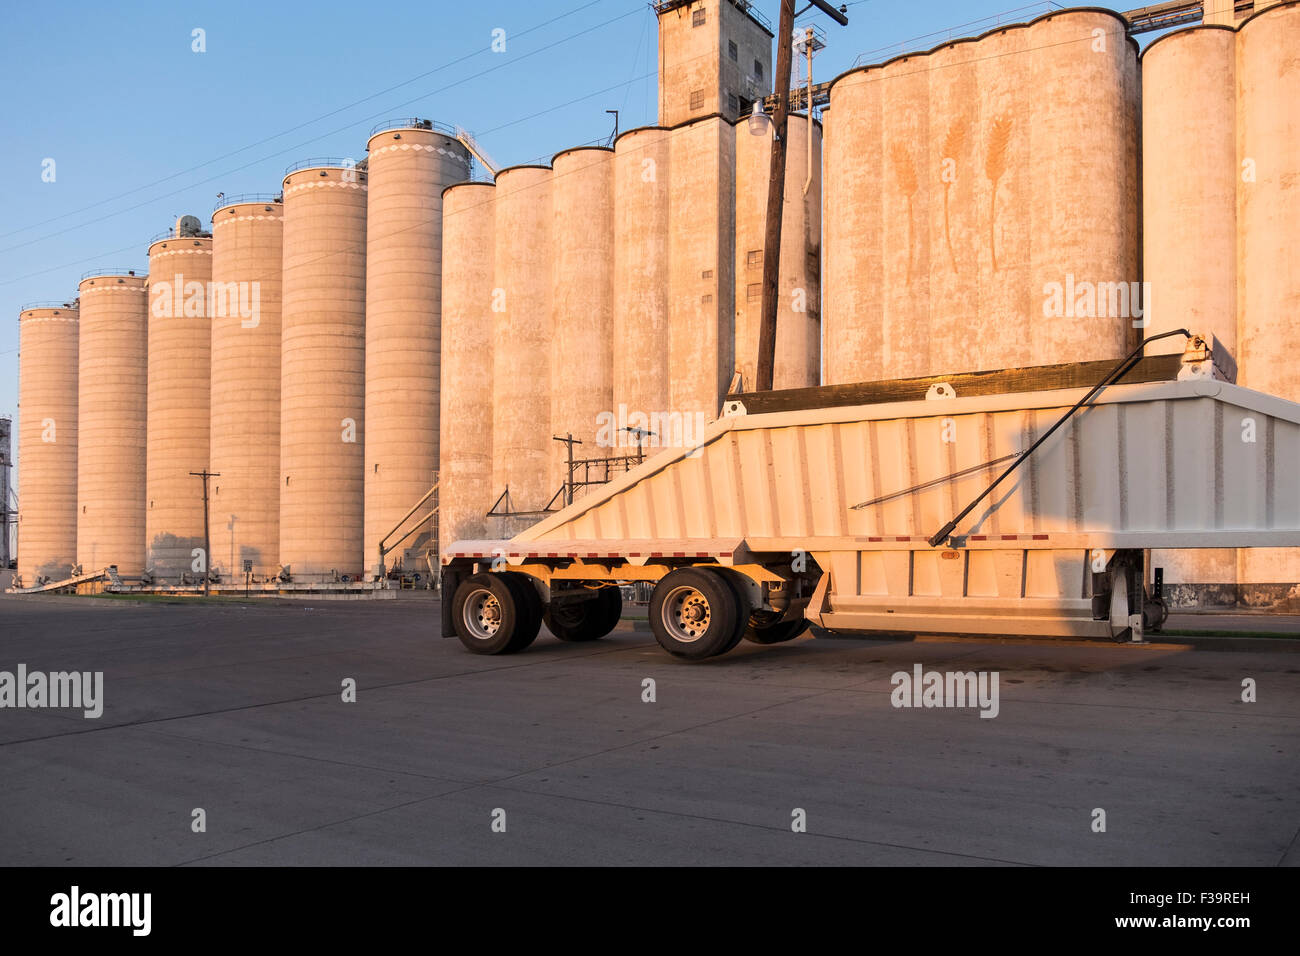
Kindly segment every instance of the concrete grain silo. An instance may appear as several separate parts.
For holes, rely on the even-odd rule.
[[[1154,41],[1142,56],[1143,135],[1142,140],[1143,278],[1152,294],[1145,335],[1156,335],[1179,327],[1213,335],[1236,356],[1237,350],[1237,212],[1236,33],[1231,27],[1203,26],[1173,32]],[[1150,565],[1163,568],[1167,598],[1173,606],[1235,605],[1238,557],[1234,549],[1153,551]],[[1182,352],[1185,342],[1178,336],[1151,343],[1149,354]]]
[[[439,532],[443,545],[457,540],[489,538],[492,532],[485,517],[499,491],[493,492],[493,323],[497,317],[492,308],[495,283],[495,185],[469,182],[447,188],[442,195],[443,211],[442,243],[449,266],[442,274],[441,393],[439,489]]]
[[[624,132],[615,142],[614,173],[614,279],[612,385],[614,410],[624,409],[627,416],[645,416],[669,409],[668,342],[669,204],[671,177],[669,131],[661,127],[645,127]],[[638,420],[631,427],[649,427]],[[619,440],[628,441],[625,433]]]
[[[198,580],[203,564],[204,528],[203,484],[190,473],[206,471],[209,463],[211,333],[207,294],[212,265],[212,239],[201,233],[198,219],[187,216],[179,220],[176,228],[150,244],[147,399],[145,548],[146,564],[158,583],[179,584],[183,578]]]
[[[148,292],[148,277],[126,269],[114,272],[100,272],[84,278],[79,285],[80,319],[78,391],[77,506],[77,563],[86,571],[99,570],[114,564],[123,577],[138,577],[145,566]]]
[[[1085,8],[1050,14],[1028,23],[847,73],[832,82],[831,97],[835,128],[826,163],[828,207],[835,210],[826,227],[827,298],[824,334],[828,383],[1118,357],[1137,336],[1131,324],[1129,285],[1137,281],[1137,57],[1121,16]]]
[[[613,150],[587,147],[565,150],[552,158],[552,229],[553,281],[551,299],[551,427],[554,436],[572,436],[583,443],[574,447],[574,458],[594,458],[616,454],[612,444],[620,440],[609,420],[613,409],[613,365],[614,213]],[[549,486],[559,488],[568,479],[564,446],[553,442]]]
[[[18,450],[19,502],[17,549],[17,571],[24,588],[67,577],[76,564],[79,310],[66,306],[28,306],[19,314],[19,445]]]
[[[820,384],[820,357],[821,155],[821,123],[812,122],[812,178],[808,179],[808,121],[805,114],[790,115],[787,134],[788,146],[778,286],[777,336],[773,383],[777,389],[813,386]],[[735,291],[735,367],[742,375],[742,388],[749,391],[755,387],[762,300],[763,255],[767,194],[773,138],[770,132],[759,137],[751,133],[745,121],[735,127],[736,154]]]
[[[517,166],[500,171],[495,177],[495,286],[493,292],[493,497],[508,491],[511,511],[538,511],[544,509],[558,488],[550,484],[551,465],[563,449],[551,437],[551,296],[553,248],[552,170],[541,166]],[[501,520],[498,533],[508,535],[535,523],[535,518]]]
[[[280,465],[280,561],[298,583],[361,578],[363,566],[365,307],[366,236],[366,172],[344,160],[309,160],[290,169],[283,182],[284,212],[282,294]]]
[[[669,410],[682,418],[681,434],[658,436],[660,444],[677,445],[694,437],[697,423],[717,418],[734,369],[734,310],[735,134],[731,124],[716,115],[681,125],[670,130],[670,161],[673,172],[669,206]]]
[[[1300,362],[1295,316],[1300,313],[1300,272],[1294,265],[1295,252],[1300,241],[1300,3],[1271,6],[1242,23],[1237,33],[1237,162],[1234,169],[1238,177],[1238,287],[1237,292],[1239,384],[1292,401],[1300,401],[1296,370]],[[1297,599],[1296,583],[1300,581],[1300,549],[1252,549],[1240,551],[1239,587],[1244,603],[1266,605],[1282,599]],[[1273,516],[1279,526],[1300,510],[1300,483],[1292,482],[1290,489],[1276,489]],[[1273,454],[1272,435],[1258,435],[1249,452],[1258,455]]]
[[[221,476],[211,480],[211,517],[212,566],[227,580],[244,580],[245,562],[251,562],[251,572],[258,580],[277,574],[279,566],[279,491],[282,244],[285,206],[277,197],[240,197],[216,209],[213,218],[210,469]]]
[[[424,507],[395,534],[393,529],[429,490],[439,467],[439,384],[442,252],[442,190],[469,177],[470,156],[451,130],[421,119],[387,121],[373,131],[368,144],[367,177],[366,321],[365,365],[365,562],[369,573],[379,575],[379,540],[386,538],[390,548],[408,531],[412,532],[385,561],[386,568],[403,564],[403,553],[434,546],[432,525],[413,530],[412,524],[429,511]]]

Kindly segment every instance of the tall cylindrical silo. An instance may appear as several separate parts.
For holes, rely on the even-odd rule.
[[[1207,26],[1176,31],[1153,42],[1142,56],[1142,142],[1143,278],[1152,295],[1144,335],[1152,336],[1178,328],[1212,334],[1235,355],[1237,350],[1237,206],[1236,33],[1231,27]],[[1237,557],[1233,549],[1183,549],[1152,551],[1150,566],[1163,568],[1170,606],[1232,605],[1236,603]],[[1148,354],[1181,352],[1185,343],[1179,336],[1151,343]]]
[[[605,148],[588,147],[565,150],[552,159],[553,277],[551,315],[551,381],[559,385],[551,390],[551,425],[554,437],[571,435],[583,444],[574,446],[574,459],[611,456],[620,438],[613,414],[613,325],[614,237],[613,150]],[[561,454],[552,454],[549,486],[559,488],[567,479],[567,463]]]
[[[191,473],[209,470],[211,332],[207,299],[212,263],[212,239],[198,233],[197,219],[183,217],[191,226],[178,228],[150,245],[147,400],[145,543],[147,564],[157,582],[171,584],[200,579],[205,565],[203,483]]]
[[[365,563],[363,553],[365,353],[366,172],[345,161],[311,160],[288,171],[283,184],[284,210],[282,294],[280,465],[280,561],[296,581],[359,580]]]
[[[1244,22],[1237,33],[1237,78],[1238,154],[1234,170],[1238,176],[1238,383],[1292,401],[1300,401],[1296,372],[1300,357],[1294,318],[1300,311],[1300,275],[1293,262],[1300,239],[1300,58],[1300,4],[1271,6]],[[1267,605],[1287,596],[1294,600],[1300,576],[1300,549],[1243,549],[1240,553],[1239,587],[1244,603]],[[1274,492],[1287,500],[1274,506],[1275,515],[1297,513],[1296,483]],[[1258,455],[1271,453],[1271,436],[1257,434],[1253,452]]]
[[[1030,223],[1028,287],[1034,303],[1043,303],[1042,290],[1054,282],[1076,290],[1074,309],[1061,316],[1049,316],[1043,307],[1030,325],[1028,347],[1019,354],[1037,364],[1120,358],[1138,343],[1140,328],[1131,295],[1139,276],[1138,100],[1140,92],[1136,42],[1127,36],[1127,21],[1120,14],[1091,8],[1041,16],[1028,27],[1029,59],[1035,66],[1025,85],[1031,98],[1030,189],[1017,216]]]
[[[803,113],[789,116],[781,249],[779,263],[777,333],[773,383],[777,389],[813,386],[820,384],[821,150],[821,124],[812,122],[812,178],[808,177],[808,118]],[[763,254],[772,136],[751,134],[747,121],[736,125],[735,324],[735,365],[746,391],[755,387],[762,300]]]
[[[675,126],[670,132],[670,162],[673,174],[669,206],[669,396],[672,419],[671,434],[658,435],[659,444],[675,445],[692,443],[702,423],[717,418],[734,370],[734,313],[735,135],[731,124],[718,115]]]
[[[484,539],[493,533],[485,516],[493,502],[493,384],[495,256],[495,185],[467,181],[444,190],[442,240],[447,266],[442,275],[440,462],[439,467],[439,536],[443,545],[462,539]]]
[[[220,475],[211,482],[211,533],[213,566],[226,580],[243,579],[247,562],[257,580],[276,575],[279,565],[279,462],[280,434],[281,286],[284,205],[277,196],[241,198],[217,209],[213,215],[210,470]]]
[[[138,577],[145,567],[148,292],[148,277],[128,269],[85,277],[79,285],[80,319],[78,391],[77,562],[86,572],[115,565],[123,577]]]
[[[882,92],[879,67],[849,72],[834,81],[830,92],[832,128],[825,154],[825,207],[832,212],[826,217],[824,254],[826,287],[823,322],[824,378],[826,384],[843,384],[889,377],[881,365],[877,345],[883,313],[879,279],[882,268],[879,232],[883,191],[879,185],[884,167],[879,135]]]
[[[615,142],[614,173],[614,208],[613,407],[619,418],[636,418],[631,427],[647,428],[639,419],[669,408],[668,346],[669,197],[672,183],[668,129],[660,127],[645,127],[624,132]],[[625,433],[618,440],[629,441]]]
[[[552,384],[550,364],[553,239],[552,220],[552,169],[540,166],[516,166],[496,174],[495,217],[495,263],[493,359],[493,496],[509,491],[510,510],[520,512],[543,510],[558,489],[550,485],[551,462],[561,451],[553,440],[550,421]],[[513,533],[536,521],[523,518],[500,522],[500,533]]]
[[[384,122],[373,132],[368,144],[366,270],[365,409],[365,563],[372,574],[379,575],[379,544],[385,538],[390,546],[410,530],[411,534],[383,560],[386,567],[400,566],[405,551],[433,547],[433,523],[411,530],[428,509],[422,507],[413,519],[401,520],[431,488],[439,463],[439,396],[442,248],[442,189],[468,177],[471,157],[450,128],[436,128],[431,121],[416,119]]]
[[[78,360],[79,348],[78,308],[66,306],[31,306],[20,311],[18,492],[20,503],[18,521],[17,570],[24,588],[66,578],[76,564],[77,540]]]

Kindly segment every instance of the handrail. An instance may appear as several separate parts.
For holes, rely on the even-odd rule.
[[[382,121],[370,130],[368,137],[372,137],[378,133],[391,130],[408,129],[420,129],[444,133],[452,138],[456,138],[456,129],[452,126],[427,119],[416,117],[399,117]]]
[[[74,304],[74,302],[65,302],[45,301],[31,302],[20,305],[18,312],[23,312],[34,309],[61,309],[74,310],[78,309],[78,305]]]
[[[85,279],[102,276],[128,276],[143,277],[147,275],[147,268],[129,267],[118,267],[106,268],[108,267],[88,270],[81,275],[80,280],[84,281]]]
[[[284,175],[287,176],[294,172],[305,169],[318,168],[354,168],[364,171],[364,159],[360,160],[349,157],[311,157],[292,164],[286,168]]]
[[[270,204],[283,202],[283,196],[280,192],[275,194],[265,193],[246,193],[228,197],[220,198],[212,209],[214,213],[225,207],[235,205],[247,203],[261,203]]]

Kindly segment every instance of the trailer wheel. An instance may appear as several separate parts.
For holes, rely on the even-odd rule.
[[[621,592],[617,586],[601,587],[590,600],[553,603],[546,606],[543,619],[549,631],[560,640],[568,642],[585,642],[597,640],[609,634],[617,624],[621,616],[623,601]]]
[[[671,572],[659,581],[652,594],[649,611],[649,621],[656,639],[664,649],[675,656],[696,660],[723,653],[732,647],[738,625],[738,601],[732,586],[718,573],[699,568],[680,568]]]
[[[779,614],[768,611],[758,611],[751,616],[744,634],[745,639],[758,645],[769,645],[790,641],[801,635],[811,623],[804,617],[788,621],[782,621]]]
[[[531,587],[525,582],[517,582],[513,574],[480,573],[467,578],[457,587],[452,604],[452,620],[457,636],[469,651],[481,654],[508,654],[523,650],[535,639],[540,623],[540,616],[535,614],[522,588]]]

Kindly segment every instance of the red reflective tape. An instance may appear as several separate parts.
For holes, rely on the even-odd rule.
[[[733,552],[722,552],[719,557],[727,557],[729,558],[733,556]]]
[[[659,558],[663,557],[663,553],[659,552],[653,552],[648,556],[655,558]]]
[[[1000,540],[1009,541],[1019,540],[1019,535],[1013,534],[1004,534],[1000,536]]]
[[[1031,536],[1033,540],[1048,540],[1050,535],[1046,534],[1035,534]]]
[[[601,557],[596,553],[587,553],[583,556],[588,559]]]
[[[884,538],[876,536],[869,536],[867,540],[870,542],[882,542]]]
[[[709,554],[706,552],[697,552],[694,557],[701,558],[709,557]]]
[[[908,536],[895,536],[894,541],[897,542],[907,542],[912,539]]]
[[[641,553],[637,552],[630,552],[628,557],[641,557],[642,555]]]
[[[971,535],[969,540],[976,541],[984,541],[988,539],[988,535]]]

